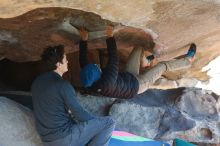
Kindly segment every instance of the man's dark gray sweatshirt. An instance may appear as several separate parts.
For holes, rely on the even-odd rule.
[[[41,75],[33,82],[31,90],[32,90],[33,102],[34,114],[36,119],[36,123],[37,129],[40,135],[42,140],[45,142],[53,141],[64,137],[68,135],[72,132],[73,126],[76,122],[71,117],[68,113],[67,109],[71,110],[75,120],[82,122],[95,118],[87,112],[82,108],[77,100],[76,94],[74,89],[70,83],[62,79],[60,75],[52,71]]]

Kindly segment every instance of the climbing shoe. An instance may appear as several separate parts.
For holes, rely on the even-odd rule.
[[[195,56],[196,52],[196,46],[193,42],[190,46],[190,47],[186,55],[187,57],[192,58]]]
[[[150,63],[154,60],[154,57],[155,59],[154,55],[149,55],[151,56],[147,56],[146,58],[149,64]]]

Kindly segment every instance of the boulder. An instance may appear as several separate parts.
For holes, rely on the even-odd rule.
[[[0,145],[3,146],[43,146],[40,139],[38,134],[35,128],[35,120],[33,114],[31,110],[15,102],[4,97],[0,96],[0,124],[1,122],[0,131]]]
[[[184,139],[191,142],[204,143],[212,143],[216,144],[220,142],[219,138],[220,134],[219,123],[219,108],[220,103],[219,96],[209,91],[196,88],[179,88],[175,89],[163,90],[154,89],[150,89],[142,94],[138,95],[134,98],[127,100],[117,99],[95,95],[91,95],[76,93],[82,106],[88,111],[97,116],[106,116],[111,115],[116,122],[116,130],[122,130],[153,139],[171,141],[176,138]],[[0,129],[0,144],[5,146],[9,145],[11,146],[20,144],[23,146],[32,144],[37,146],[41,144],[39,137],[35,129],[34,122],[34,118],[31,110],[15,102],[5,98],[7,97],[20,103],[26,105],[31,98],[31,94],[25,94],[24,92],[5,92],[3,97],[0,98],[0,121],[2,125]],[[13,93],[15,98],[13,98]],[[16,136],[16,141],[14,140]]]
[[[171,140],[178,137],[192,142],[209,143],[219,143],[220,130],[219,129],[219,97],[214,95],[210,91],[206,91],[201,89],[193,88],[178,88],[180,89],[162,90],[149,90],[138,97],[127,101],[123,101],[117,102],[112,106],[109,113],[116,121],[116,129],[120,129],[143,136],[150,138],[155,139]]]

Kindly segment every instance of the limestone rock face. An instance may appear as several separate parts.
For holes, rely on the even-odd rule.
[[[0,145],[5,146],[43,146],[35,128],[35,121],[31,110],[28,109],[21,105],[6,98],[1,96],[0,99],[0,124],[1,122],[0,131]]]

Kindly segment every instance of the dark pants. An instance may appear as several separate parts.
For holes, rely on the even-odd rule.
[[[61,139],[56,140],[52,142],[45,142],[44,145],[47,146],[91,146],[108,146],[109,140],[111,139],[112,131],[113,131],[115,126],[115,122],[109,117],[100,117],[84,122],[82,122],[73,126],[73,129],[71,134]]]

